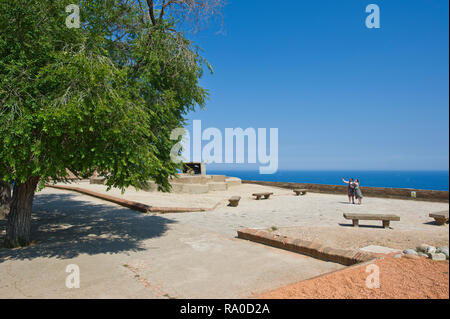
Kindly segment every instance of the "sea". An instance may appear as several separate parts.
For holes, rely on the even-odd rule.
[[[258,170],[253,171],[235,170],[223,171],[225,170],[207,170],[207,175],[223,175],[237,177],[243,180],[264,181],[305,183],[335,185],[345,185],[342,181],[343,176],[347,180],[350,178],[359,178],[362,187],[366,186],[371,187],[406,188],[429,190],[436,190],[449,191],[449,171],[309,171],[281,170],[274,174],[270,175],[261,175]]]

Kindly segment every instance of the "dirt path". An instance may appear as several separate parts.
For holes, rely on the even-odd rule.
[[[397,259],[390,257],[374,262],[380,268],[380,288],[370,289],[366,287],[366,279],[372,271],[366,272],[366,266],[351,268],[283,287],[254,296],[258,298],[279,299],[430,299],[449,299],[449,261],[437,262],[424,258],[416,259],[409,259],[405,258]]]

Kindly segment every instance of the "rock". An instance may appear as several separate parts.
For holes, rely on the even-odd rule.
[[[441,253],[445,255],[447,260],[449,259],[449,248],[447,247],[439,247],[438,249],[437,247],[436,253]]]
[[[426,253],[420,252],[418,254],[419,256],[428,258],[428,255]]]
[[[410,259],[418,259],[421,258],[417,255],[411,254],[407,254],[403,257]]]
[[[427,253],[426,252],[427,250],[430,246],[426,244],[422,244],[416,248],[417,252]]]
[[[446,256],[442,253],[430,253],[429,256],[429,258],[435,261],[444,261],[446,260]]]
[[[415,250],[411,249],[407,249],[402,252],[406,255],[415,255],[417,256],[418,254]]]
[[[384,254],[401,253],[401,251],[397,249],[393,249],[388,247],[374,245],[370,245],[359,249],[362,251],[369,252],[369,253]]]
[[[426,251],[427,254],[432,254],[436,252],[436,247],[433,246],[429,246]]]
[[[402,258],[403,254],[397,254],[392,257],[394,258],[398,258],[396,259],[401,258]]]

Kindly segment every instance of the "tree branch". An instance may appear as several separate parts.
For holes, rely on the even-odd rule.
[[[147,3],[149,7],[149,11],[150,17],[151,20],[153,25],[156,26],[157,22],[154,14],[154,4],[153,0],[146,0]]]

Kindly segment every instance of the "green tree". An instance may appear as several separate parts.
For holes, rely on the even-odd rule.
[[[0,139],[0,179],[6,182],[15,181],[8,217],[5,243],[9,246],[27,245],[30,241],[32,203],[36,189],[51,180],[63,181],[67,175],[66,168],[79,176],[89,176],[95,171],[107,178],[107,186],[123,188],[130,186],[141,187],[150,179],[157,182],[162,191],[169,190],[168,178],[176,173],[178,165],[170,161],[170,150],[177,141],[170,140],[170,131],[184,124],[186,114],[198,106],[203,107],[208,93],[198,84],[206,62],[200,55],[199,50],[186,37],[180,26],[180,16],[186,20],[191,13],[199,12],[212,13],[211,8],[221,9],[221,2],[168,0],[155,5],[154,1],[108,0],[87,0],[79,1],[81,28],[68,28],[65,22],[68,15],[64,9],[74,0],[0,0]]]

